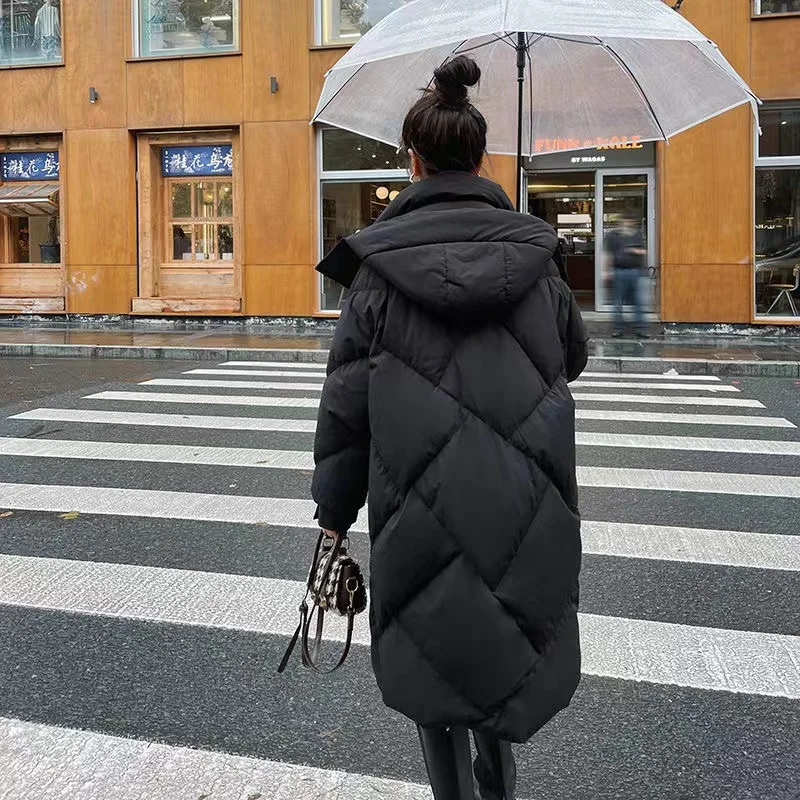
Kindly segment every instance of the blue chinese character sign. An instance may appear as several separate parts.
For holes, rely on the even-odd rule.
[[[59,167],[59,155],[57,151],[42,152],[8,153],[0,153],[0,169],[3,181],[9,182],[13,181],[52,180],[58,180],[60,176]]]
[[[162,147],[162,175],[166,177],[187,176],[199,176],[232,175],[233,169],[233,160],[232,145],[209,145],[205,146],[177,147]]]

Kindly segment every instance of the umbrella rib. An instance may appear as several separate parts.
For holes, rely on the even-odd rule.
[[[639,81],[627,65],[611,46],[599,39],[597,39],[598,44],[608,51],[627,74],[638,90],[647,107],[649,112],[660,132],[664,140],[667,141],[668,137],[665,132],[649,99],[643,89]]]
[[[362,69],[366,65],[361,63],[353,73],[336,91],[321,109],[318,110],[315,115],[315,119],[324,112],[327,107],[335,100],[338,95]]]
[[[509,33],[502,36],[495,34],[491,34],[494,38],[486,42],[469,47],[465,49],[460,49],[468,40],[464,40],[461,45],[460,45],[453,50],[453,54],[463,54],[477,50],[499,42],[504,43],[512,47],[515,47],[508,39]]]

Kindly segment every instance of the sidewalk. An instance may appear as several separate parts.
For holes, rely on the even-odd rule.
[[[42,321],[27,325],[0,322],[0,357],[70,357],[175,359],[182,360],[325,361],[333,333],[333,324],[324,322],[311,326],[256,324],[223,321],[200,324],[188,322],[145,324],[126,321],[109,325]],[[606,324],[591,324],[590,369],[608,372],[665,372],[672,369],[684,374],[743,376],[800,377],[800,335],[775,337],[665,334],[660,326],[653,326],[653,338],[643,340],[610,338]]]

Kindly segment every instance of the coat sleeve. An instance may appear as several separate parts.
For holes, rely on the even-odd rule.
[[[319,410],[314,452],[316,465],[312,485],[312,495],[318,506],[317,515],[321,527],[339,532],[346,532],[353,525],[367,498],[370,440],[368,402],[370,354],[383,312],[385,289],[372,287],[359,288],[356,284],[344,304],[330,353],[327,379],[324,386]]]
[[[567,378],[569,382],[576,380],[586,367],[588,360],[588,337],[581,314],[573,293],[567,285],[559,278],[551,278],[559,297],[558,312],[558,326],[564,357]]]

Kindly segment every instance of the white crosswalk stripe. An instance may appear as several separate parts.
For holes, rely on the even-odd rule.
[[[797,427],[794,423],[784,418],[761,416],[727,415],[721,414],[699,414],[664,412],[642,412],[622,410],[608,410],[582,409],[578,408],[576,412],[576,420],[584,420],[608,422],[617,422],[694,425],[711,426],[715,425],[741,427],[785,428],[793,429]]]
[[[271,419],[256,417],[232,417],[209,415],[163,414],[73,409],[41,408],[11,416],[11,419],[72,422],[79,423],[231,430],[253,430],[279,432],[314,432],[316,428],[315,420]],[[659,424],[670,424],[737,427],[754,427],[792,429],[797,426],[785,418],[738,415],[662,413],[607,410],[577,409],[576,416],[578,420]],[[585,440],[578,443],[601,445],[601,438],[591,441]],[[783,442],[787,449],[792,449],[795,443]],[[618,446],[626,446],[621,438]],[[652,437],[658,440],[665,437]]]
[[[267,382],[261,381],[227,380],[181,379],[154,379],[145,381],[140,384],[146,386],[165,386],[211,388],[257,389],[272,390],[288,390],[322,392],[323,384]]]
[[[0,555],[0,604],[40,608],[78,613],[291,636],[296,625],[296,607],[305,590],[302,582],[139,566]],[[584,673],[634,680],[800,699],[800,637],[716,629],[582,614],[581,629]],[[353,636],[356,644],[369,645],[369,630],[363,617]],[[325,637],[343,641],[345,630],[343,619],[327,628]]]
[[[630,389],[655,390],[660,391],[668,390],[687,391],[695,391],[737,393],[741,391],[735,386],[723,384],[711,384],[664,382],[660,383],[641,380],[618,380],[614,381],[596,380],[578,380],[571,384],[572,389],[599,388]]]
[[[178,393],[162,393],[110,390],[90,395],[83,399],[112,400],[124,400],[145,402],[226,405],[242,405],[317,408],[320,400],[290,397],[265,397],[258,395],[213,395]],[[645,395],[621,395],[574,393],[573,398],[579,402],[594,402],[627,404],[690,405],[765,408],[759,401],[745,398],[689,397],[676,397]]]
[[[764,408],[763,404],[759,401],[746,398],[651,395],[589,393],[585,392],[573,392],[573,398],[578,402],[595,402],[625,404],[687,405],[689,406],[738,407]]]
[[[346,800],[431,800],[430,788],[416,784],[364,775],[246,757],[208,750],[192,749],[4,718],[0,718],[0,796],[13,800],[40,800],[57,797],[72,800],[174,800],[180,798],[205,798],[217,800]],[[54,787],[65,787],[65,793],[54,794]]]
[[[626,380],[638,379],[647,380],[680,381],[684,382],[688,381],[701,383],[706,382],[721,382],[720,376],[694,375],[686,375],[675,373],[618,373],[606,372],[586,371],[581,374],[580,380],[590,379],[613,380],[611,379]]]
[[[0,423],[0,610],[14,610],[14,619],[36,622],[45,611],[59,620],[61,639],[81,620],[160,631],[159,641],[193,641],[196,634],[213,653],[222,636],[249,637],[283,650],[296,625],[302,568],[289,576],[280,566],[315,540],[314,503],[300,487],[314,467],[311,446],[326,364],[317,362],[231,361],[187,370],[179,377],[153,377],[138,385],[66,398],[67,407],[31,407]],[[586,606],[580,616],[584,675],[602,677],[601,687],[651,686],[681,711],[682,691],[748,695],[752,704],[800,701],[800,638],[779,616],[791,613],[791,593],[800,574],[800,539],[792,525],[800,494],[800,447],[795,420],[769,414],[766,406],[717,376],[589,372],[571,387],[577,403],[578,480],[586,504],[582,528]],[[49,787],[65,785],[76,800],[194,797],[266,797],[287,800],[318,798],[430,800],[429,790],[419,784],[239,756],[153,743],[151,731],[136,741],[94,732],[96,722],[72,723],[88,732],[60,728],[60,704],[39,690],[46,726],[0,717],[0,798],[48,796]],[[686,615],[680,596],[694,589],[715,607]],[[366,615],[357,620],[355,669],[370,642]],[[744,613],[751,597],[729,595],[739,581],[759,594],[760,615]],[[354,547],[366,547],[367,509],[352,528]],[[239,669],[230,637],[218,652],[227,669]],[[340,620],[326,623],[325,638],[340,644],[345,633]],[[288,547],[259,572],[259,554]],[[211,692],[200,672],[192,675],[199,698]],[[768,509],[762,519],[736,513],[749,506]],[[661,511],[668,503],[684,511],[673,518]],[[209,741],[230,742],[230,728]],[[269,676],[266,691],[285,691]],[[97,683],[109,680],[97,662]],[[259,675],[276,667],[265,663],[257,666]],[[385,774],[414,777],[403,769]]]
[[[195,369],[186,371],[182,374],[189,375],[226,375],[249,376],[276,377],[313,378],[324,379],[326,374],[324,369],[317,371],[302,371],[296,370],[292,371],[243,369],[231,369],[218,368],[214,369]]]
[[[14,415],[11,419],[68,422],[88,424],[144,426],[148,427],[189,428],[212,430],[280,432],[297,432],[314,433],[316,429],[316,420],[272,419],[253,417],[235,417],[124,412],[81,409],[65,409],[42,408]]]

